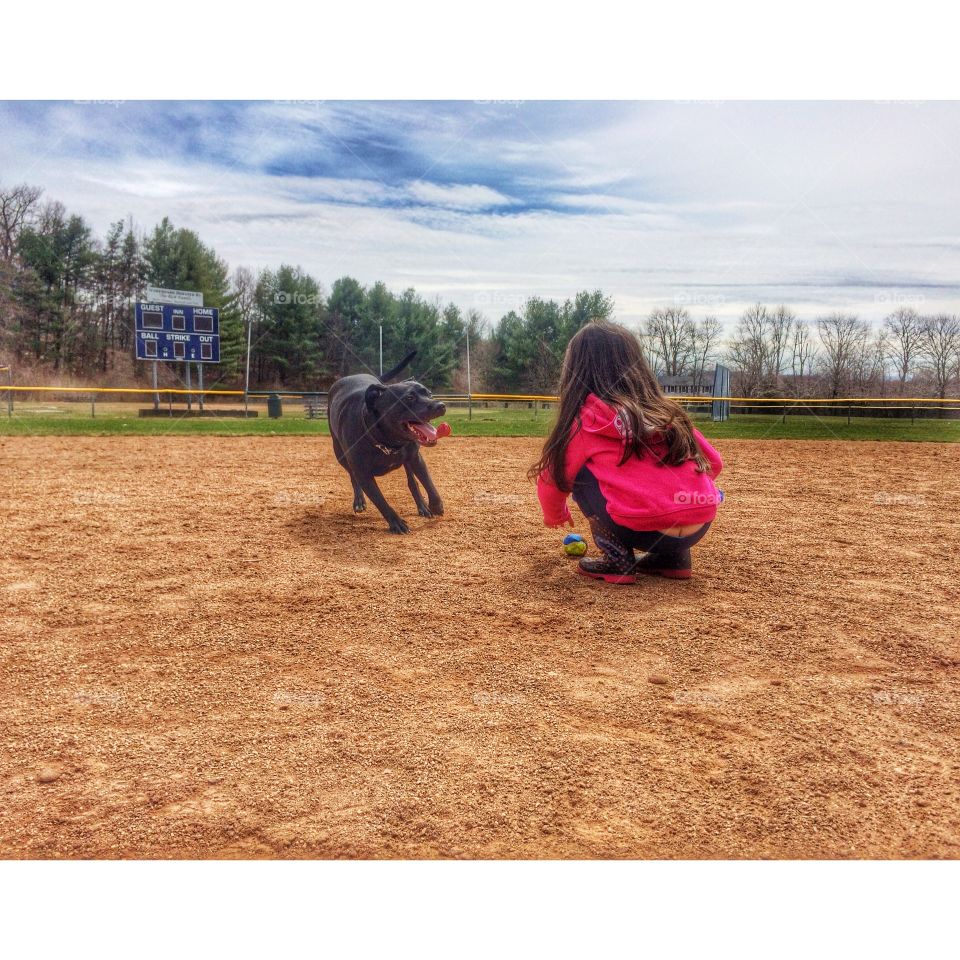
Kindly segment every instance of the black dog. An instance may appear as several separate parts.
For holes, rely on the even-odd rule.
[[[412,380],[387,384],[413,360],[415,350],[381,378],[365,374],[344,377],[332,385],[328,397],[330,431],[337,460],[350,474],[354,492],[353,511],[360,512],[366,509],[365,493],[386,519],[391,532],[400,534],[409,532],[409,526],[386,501],[374,478],[403,466],[411,493],[421,516],[427,517],[443,515],[443,505],[420,451],[421,445],[434,446],[437,440],[437,431],[428,421],[445,414],[445,405],[433,399],[431,392],[421,384]],[[427,492],[426,503],[417,483],[418,478]]]

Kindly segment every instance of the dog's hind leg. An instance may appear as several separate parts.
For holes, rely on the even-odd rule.
[[[348,473],[350,477],[354,496],[353,509],[355,513],[363,512],[366,508],[366,503],[362,488],[355,475],[337,437],[332,435],[332,439],[335,456],[339,463]]]
[[[404,464],[409,489],[412,495],[420,516],[428,518],[433,517],[432,513],[423,497],[412,467],[408,464]]]

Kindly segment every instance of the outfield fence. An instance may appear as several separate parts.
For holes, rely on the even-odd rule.
[[[797,414],[840,416],[850,421],[855,417],[872,416],[910,418],[937,416],[960,417],[960,398],[900,397],[850,397],[816,398],[709,396],[671,395],[670,398],[695,411],[700,406],[707,412],[716,401],[730,401],[730,414],[761,414],[785,418]],[[274,397],[286,400],[326,399],[328,391],[259,390],[246,392],[235,389],[206,389],[175,387],[85,387],[24,386],[0,383],[0,402],[5,402],[9,416],[13,415],[15,401],[22,402],[31,395],[90,404],[94,417],[97,399],[143,398],[152,401],[155,409],[165,405],[172,417],[181,411],[173,409],[174,402],[198,403],[201,407],[207,398],[247,402],[262,402]],[[435,394],[440,401],[465,405],[472,410],[476,406],[525,404],[535,412],[558,403],[557,396],[541,394],[472,393]]]

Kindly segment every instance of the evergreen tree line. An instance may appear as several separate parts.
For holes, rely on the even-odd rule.
[[[251,385],[292,389],[324,389],[339,376],[363,370],[378,371],[381,327],[387,368],[413,348],[419,352],[412,371],[437,390],[465,391],[467,338],[470,340],[473,391],[553,392],[569,337],[593,318],[613,318],[614,302],[600,291],[582,291],[562,302],[532,297],[491,325],[478,311],[426,299],[411,288],[397,294],[380,282],[366,287],[352,277],[340,277],[328,289],[297,265],[256,272],[242,266],[234,270],[192,231],[174,226],[166,217],[145,235],[123,220],[111,224],[104,237],[95,237],[88,224],[55,201],[43,202],[40,188],[22,185],[0,190],[0,364],[13,363],[20,381],[97,384],[124,383],[149,377],[149,364],[134,361],[133,306],[149,285],[203,292],[205,305],[220,309],[221,364],[206,382],[238,387],[243,381],[247,330],[251,338]],[[710,389],[713,365],[721,361],[733,368],[733,391],[742,396],[952,396],[960,392],[960,319],[950,314],[925,315],[907,306],[896,308],[877,327],[851,313],[833,312],[805,322],[786,307],[755,304],[726,331],[715,317],[693,318],[684,307],[653,310],[637,332],[646,354],[660,377],[681,379],[684,392]],[[183,369],[171,364],[164,379],[174,383]]]
[[[329,290],[299,266],[285,265],[256,273],[242,266],[234,270],[192,230],[177,227],[167,218],[143,235],[128,222],[113,222],[104,237],[96,237],[82,217],[68,213],[60,202],[42,202],[42,190],[25,185],[0,190],[0,362],[13,364],[20,373],[17,380],[96,383],[128,383],[131,377],[147,379],[150,367],[134,360],[133,307],[148,285],[202,292],[205,305],[220,310],[221,364],[207,382],[233,386],[243,383],[248,325],[251,343],[251,385],[293,389],[323,389],[340,375],[379,368],[381,328],[386,368],[412,349],[418,350],[414,371],[436,389],[465,389],[467,340],[469,336],[473,390],[548,390],[556,381],[566,343],[578,328],[595,316],[612,317],[613,303],[600,292],[582,292],[564,303],[532,297],[520,312],[510,311],[492,328],[478,311],[426,299],[411,288],[397,294],[380,282],[366,287],[350,276],[335,280]],[[171,382],[181,375],[183,365],[169,365],[165,380]]]

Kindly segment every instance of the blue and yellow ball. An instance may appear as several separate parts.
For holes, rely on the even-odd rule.
[[[587,549],[587,545],[583,537],[578,534],[571,533],[565,536],[563,542],[563,550],[566,555],[573,557],[579,557],[584,555]]]

